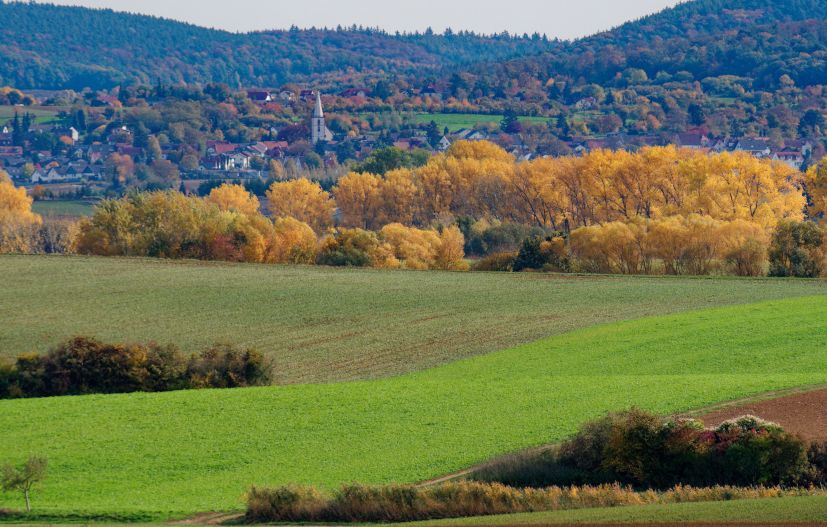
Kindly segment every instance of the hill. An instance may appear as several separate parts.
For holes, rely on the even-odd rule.
[[[44,352],[60,341],[79,334],[98,337],[106,340],[175,343],[187,351],[197,351],[219,340],[257,348],[275,359],[278,383],[321,382],[374,378],[420,370],[469,356],[482,354],[592,325],[703,308],[827,293],[827,281],[799,281],[509,274],[379,271],[131,259],[0,256],[0,266],[6,279],[0,291],[0,358],[32,351]]]
[[[768,391],[827,382],[827,356],[822,352],[827,334],[827,297],[822,296],[705,310],[587,328],[522,346],[399,377],[363,382],[224,390],[0,401],[0,438],[4,456],[16,459],[34,451],[49,456],[52,470],[38,497],[40,512],[147,513],[158,518],[209,510],[240,509],[240,496],[250,484],[308,483],[330,486],[346,482],[414,482],[449,473],[503,453],[562,439],[585,420],[633,405],[665,415]],[[12,505],[10,496],[0,497],[0,507]]]
[[[327,76],[343,76],[354,70],[357,77],[382,76],[423,71],[485,59],[498,60],[552,49],[557,45],[542,38],[518,38],[505,35],[481,36],[465,32],[448,35],[424,34],[398,35],[370,29],[323,30],[319,29],[257,32],[242,34],[210,29],[161,18],[105,10],[19,2],[0,2],[0,85],[7,84],[20,88],[110,88],[121,83],[198,83],[221,82],[236,86],[278,86],[286,82],[319,81]]]
[[[602,86],[655,85],[682,79],[702,80],[710,77],[731,76],[742,77],[745,89],[772,90],[783,88],[781,77],[786,74],[799,86],[822,84],[827,75],[827,4],[818,0],[799,0],[780,2],[769,0],[695,0],[596,35],[573,42],[563,49],[533,57],[513,60],[493,69],[488,65],[479,71],[495,79],[512,78],[519,74],[528,74],[543,81],[561,75]],[[645,76],[631,75],[628,69],[644,71]]]

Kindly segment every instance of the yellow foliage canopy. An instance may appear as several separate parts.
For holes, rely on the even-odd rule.
[[[16,187],[6,173],[0,169],[0,252],[30,252],[33,246],[34,231],[42,222],[42,218],[32,212],[31,208],[33,201],[27,194],[25,189]]]
[[[266,193],[273,216],[278,218],[283,217],[291,217],[308,224],[318,233],[333,225],[333,219],[336,208],[336,204],[330,194],[322,189],[318,183],[314,183],[304,178],[288,181],[274,183]]]

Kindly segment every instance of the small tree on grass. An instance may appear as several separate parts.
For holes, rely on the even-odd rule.
[[[44,457],[30,456],[26,463],[19,467],[9,464],[2,467],[2,481],[0,481],[2,488],[5,492],[15,491],[22,492],[25,500],[26,508],[27,513],[31,511],[30,498],[30,493],[33,486],[37,483],[45,479],[47,468],[47,459]]]

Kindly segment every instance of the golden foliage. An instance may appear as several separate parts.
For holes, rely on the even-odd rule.
[[[210,202],[218,206],[220,210],[224,211],[235,212],[246,215],[251,215],[259,212],[260,208],[260,203],[257,197],[250,193],[242,185],[234,185],[225,183],[218,187],[213,189],[206,199]]]
[[[317,246],[317,237],[310,226],[293,218],[279,218],[275,220],[274,229],[275,240],[272,261],[276,263],[303,264],[313,264],[316,258]]]
[[[42,222],[42,218],[32,212],[31,208],[33,201],[27,194],[25,189],[16,187],[6,173],[0,169],[0,253],[7,252],[29,252],[33,250],[37,228]]]
[[[330,194],[322,189],[318,183],[314,183],[304,178],[294,180],[274,183],[266,193],[272,213],[274,217],[291,217],[308,224],[317,232],[322,232],[333,224],[333,217],[336,209],[336,205]]]

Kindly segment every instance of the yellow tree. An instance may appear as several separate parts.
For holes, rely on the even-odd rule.
[[[404,168],[387,172],[379,185],[379,203],[377,223],[381,225],[392,223],[398,223],[409,225],[413,222],[416,208],[417,188],[414,183],[412,171]]]
[[[375,229],[378,225],[378,212],[380,204],[380,188],[381,180],[378,176],[367,173],[356,173],[352,172],[339,179],[333,193],[337,206],[341,215],[341,223],[347,227],[357,227],[365,229]]]
[[[819,163],[809,168],[806,174],[806,188],[812,204],[808,208],[808,216],[812,219],[824,220],[827,215],[827,157]]]
[[[566,215],[566,198],[563,186],[558,182],[559,170],[562,165],[559,161],[554,159],[539,158],[532,161],[521,163],[517,168],[511,178],[511,195],[513,204],[512,208],[513,212],[512,219],[520,223],[531,224],[558,229],[562,220]]]
[[[314,264],[316,257],[318,241],[313,229],[307,224],[290,217],[276,219],[274,227],[275,239],[273,250],[273,262],[278,263],[303,264]]]
[[[322,189],[318,183],[314,183],[304,178],[294,180],[274,183],[266,193],[271,211],[276,218],[285,217],[292,217],[311,226],[316,232],[320,232],[331,226],[336,208],[336,204],[330,194]]]
[[[234,185],[225,183],[211,191],[207,198],[208,201],[218,206],[220,210],[224,211],[237,212],[246,215],[250,215],[257,214],[260,209],[260,202],[254,195],[250,193],[241,185]]]
[[[34,249],[35,231],[42,221],[41,217],[31,211],[32,199],[27,194],[25,188],[17,188],[12,182],[6,173],[0,170],[0,252],[28,252]]]

